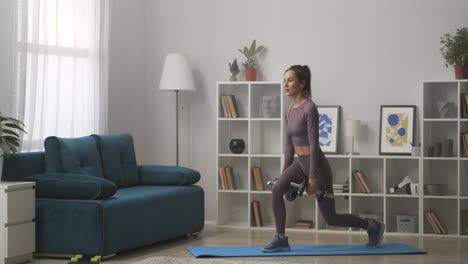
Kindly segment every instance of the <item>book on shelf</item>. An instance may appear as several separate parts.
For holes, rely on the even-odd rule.
[[[258,201],[252,201],[252,209],[254,218],[254,222],[256,227],[262,227],[263,225],[262,214],[261,216],[260,202]]]
[[[462,118],[468,118],[468,94],[466,93],[462,93],[461,96],[461,100],[462,114]]]
[[[225,118],[238,118],[239,116],[238,112],[238,108],[236,100],[234,95],[224,95],[220,97],[222,98],[221,99],[223,114],[221,115]]]
[[[463,155],[464,157],[468,156],[468,133],[464,132],[466,133],[461,133],[461,138],[463,146]]]
[[[434,211],[430,210],[425,210],[424,213],[427,221],[431,226],[435,234],[447,234],[448,232],[445,226],[438,216]]]
[[[227,176],[227,180],[229,188],[229,190],[234,190],[236,189],[234,179],[234,172],[232,167],[230,166],[226,166],[225,168]]]
[[[219,167],[219,175],[221,186],[221,187],[223,190],[227,190],[228,189],[225,170],[222,166],[220,169]]]
[[[230,112],[228,108],[227,97],[225,96],[221,96],[221,100],[224,113],[223,112],[223,117],[226,118],[230,118],[231,116]]]
[[[348,193],[349,191],[349,182],[348,180],[344,183],[334,183],[333,186],[333,191],[336,193]]]
[[[237,118],[238,116],[234,106],[234,102],[232,102],[236,99],[233,99],[233,95],[229,95],[228,97],[227,95],[229,108],[233,118]]]
[[[262,177],[261,173],[261,169],[258,167],[253,167],[252,170],[253,177],[255,188],[255,190],[260,191],[264,191],[263,177]]]
[[[230,166],[224,166],[226,167],[219,168],[219,174],[221,184],[221,188],[224,190],[235,190],[234,176],[234,172],[232,167]]]
[[[314,220],[298,220],[295,225],[295,228],[298,229],[310,229],[314,228],[313,221]]]
[[[358,170],[354,170],[356,171],[353,171],[354,178],[355,178],[359,185],[362,193],[371,193],[371,191],[364,178],[362,171]]]
[[[468,210],[462,210],[462,216],[463,228],[465,233],[468,232]]]

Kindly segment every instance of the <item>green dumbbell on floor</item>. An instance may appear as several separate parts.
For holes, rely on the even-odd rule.
[[[77,262],[84,257],[84,255],[78,254],[76,255],[75,256],[71,258],[71,262]]]

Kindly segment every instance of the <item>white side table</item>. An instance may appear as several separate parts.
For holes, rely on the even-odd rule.
[[[35,250],[35,188],[34,190],[35,183],[31,182],[0,182],[0,264],[10,264],[27,262],[32,260],[32,255]]]

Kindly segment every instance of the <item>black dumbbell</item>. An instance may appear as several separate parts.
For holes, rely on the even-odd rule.
[[[305,189],[308,183],[309,182],[305,179],[299,184],[292,182],[290,184],[291,188],[285,194],[286,199],[289,201],[294,201],[298,196],[302,196]],[[272,180],[274,181],[268,181],[267,184],[271,186],[275,183],[277,179]]]

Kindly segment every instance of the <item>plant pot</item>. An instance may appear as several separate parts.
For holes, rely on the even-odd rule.
[[[245,69],[245,80],[248,81],[256,81],[256,69]]]
[[[467,78],[468,73],[467,66],[461,65],[456,65],[454,66],[455,72],[455,78],[458,79],[462,79]]]

